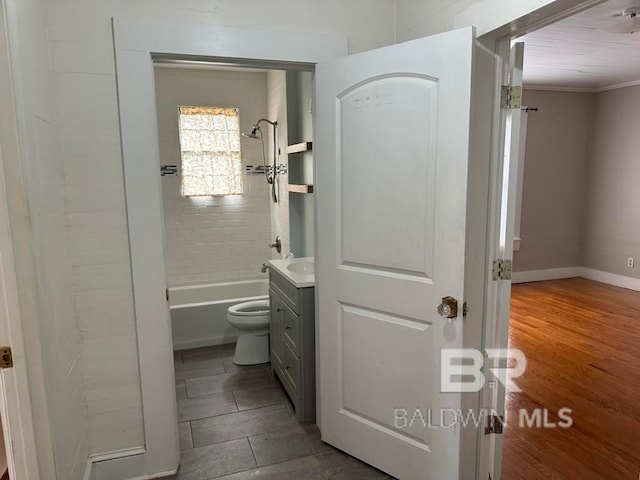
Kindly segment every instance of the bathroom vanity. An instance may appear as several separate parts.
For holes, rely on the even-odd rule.
[[[271,316],[270,323],[270,342],[271,366],[274,373],[280,379],[294,406],[297,419],[301,422],[314,422],[316,415],[315,345],[314,268],[313,258],[302,258],[290,260],[269,260],[269,289]]]

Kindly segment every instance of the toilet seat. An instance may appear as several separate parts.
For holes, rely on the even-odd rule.
[[[232,306],[228,308],[228,314],[230,315],[242,317],[245,316],[247,317],[252,316],[262,316],[270,314],[270,309],[269,300],[258,300],[256,301],[251,301],[238,304]]]

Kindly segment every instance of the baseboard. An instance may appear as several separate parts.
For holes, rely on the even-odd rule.
[[[615,286],[625,288],[636,291],[640,291],[640,279],[621,275],[603,271],[601,271],[585,267],[581,267],[580,270],[581,271],[580,276],[587,279]]]
[[[640,291],[640,279],[611,273],[585,267],[568,267],[562,268],[516,272],[512,273],[512,284],[562,279],[579,277],[603,283],[614,286],[630,289],[636,291]]]
[[[217,336],[207,337],[196,339],[191,340],[173,341],[173,350],[176,351],[188,349],[195,348],[220,345],[230,343],[235,343],[237,339],[237,335],[230,336]]]
[[[516,272],[512,272],[512,283],[522,283],[572,278],[581,276],[581,267],[565,267],[563,268],[548,269]]]
[[[115,479],[140,480],[144,480],[157,479],[170,476],[177,473],[178,468],[152,474],[148,474],[148,463],[146,450],[142,447],[134,448],[90,456],[85,471],[84,480],[111,480]]]
[[[91,480],[93,476],[93,472],[92,468],[93,466],[93,462],[91,457],[88,457],[83,477],[83,480]]]

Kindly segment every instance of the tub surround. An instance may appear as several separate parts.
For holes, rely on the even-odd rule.
[[[301,257],[303,258],[283,259],[275,259],[268,262],[270,268],[274,269],[296,288],[303,288],[315,286],[315,264],[314,257]]]
[[[256,300],[266,300],[268,296],[268,285],[265,278],[241,281],[173,287],[169,288],[173,349],[178,350],[231,343],[235,342],[239,332],[228,324],[227,317],[228,307],[239,303]]]

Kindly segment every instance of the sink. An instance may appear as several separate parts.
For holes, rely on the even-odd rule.
[[[300,274],[314,274],[315,270],[315,266],[314,262],[308,261],[301,261],[297,262],[291,262],[285,267],[292,272]]]
[[[284,279],[292,284],[297,288],[313,287],[315,284],[315,261],[314,257],[302,257],[293,259],[273,259],[268,261],[269,266],[273,272],[277,272],[284,277]]]

